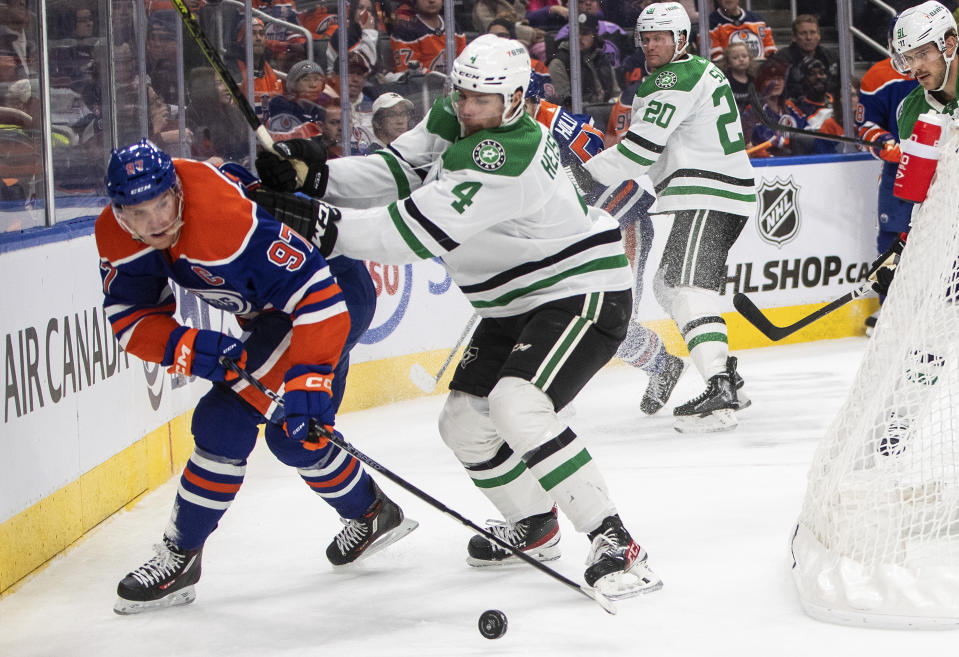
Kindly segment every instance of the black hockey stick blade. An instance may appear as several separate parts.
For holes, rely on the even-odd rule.
[[[595,602],[609,614],[616,614],[616,609],[612,601],[598,590],[583,584],[579,584],[539,561],[461,515],[438,500],[380,464],[353,446],[339,435],[314,425],[311,428],[311,438],[322,437],[353,456],[408,492],[445,514],[457,520],[544,573]],[[222,356],[220,362],[279,405],[283,405],[282,397],[265,386],[233,360]]]
[[[856,298],[863,296],[871,291],[871,284],[867,282],[861,286],[845,294],[792,324],[782,327],[774,325],[750,299],[744,293],[736,293],[733,298],[733,304],[735,308],[743,317],[768,338],[773,341],[777,341],[789,336],[830,313]]]

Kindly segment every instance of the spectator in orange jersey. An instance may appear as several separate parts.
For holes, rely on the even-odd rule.
[[[253,90],[254,94],[254,106],[257,114],[264,123],[268,118],[268,113],[265,109],[271,98],[283,94],[283,84],[268,61],[266,42],[266,31],[264,23],[261,19],[254,17],[252,23],[253,72],[254,80]],[[245,53],[245,24],[241,21],[237,31],[237,41],[232,50],[233,57],[232,61],[235,77],[239,82],[243,94],[247,96],[247,87]]]
[[[425,72],[434,71],[446,73],[445,33],[446,27],[442,14],[443,0],[414,0],[415,13],[411,19],[397,22],[390,40],[394,61],[394,68],[397,73],[413,69]],[[454,24],[456,56],[462,51],[466,44],[465,35],[457,32]]]
[[[727,46],[735,41],[747,44],[755,60],[763,60],[775,53],[777,49],[774,42],[771,30],[761,16],[740,7],[740,0],[716,0],[716,10],[709,15],[710,50],[709,57],[714,60],[719,59]]]

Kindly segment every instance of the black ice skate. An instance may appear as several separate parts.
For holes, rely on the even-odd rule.
[[[711,377],[704,392],[697,397],[682,405],[675,408],[673,412],[676,417],[674,428],[680,433],[697,432],[714,432],[732,430],[738,425],[735,412],[739,406],[739,401],[733,380],[736,370],[729,371],[731,357],[727,362],[727,370]],[[735,361],[731,364],[735,368]]]
[[[588,585],[594,587],[610,599],[616,600],[656,591],[662,588],[664,582],[647,566],[647,553],[631,537],[618,515],[607,516],[599,528],[588,534],[592,542],[584,577]]]
[[[115,613],[123,615],[135,614],[154,609],[189,604],[195,600],[194,584],[200,579],[202,548],[184,551],[179,548],[165,536],[162,543],[154,546],[155,556],[122,579],[117,588],[118,599],[114,607]]]
[[[640,404],[640,408],[643,413],[649,415],[655,414],[665,405],[684,371],[686,366],[685,361],[668,353],[666,364],[662,372],[650,375],[648,384]]]
[[[512,525],[496,520],[488,520],[486,529],[495,536],[517,549],[540,561],[550,561],[559,558],[561,554],[558,543],[561,537],[557,518],[556,506],[549,512],[527,517]],[[521,561],[510,551],[481,534],[477,534],[469,539],[467,564],[476,567],[507,565]]]
[[[418,523],[410,519],[406,519],[400,507],[383,493],[374,482],[373,487],[375,499],[364,515],[356,519],[341,519],[345,526],[328,546],[326,553],[328,560],[335,566],[342,566],[372,555],[404,537],[418,527]]]
[[[727,372],[730,374],[737,396],[737,405],[735,410],[739,411],[751,406],[751,400],[742,389],[744,386],[744,379],[738,372],[737,368],[738,364],[738,358],[728,355],[726,363]]]

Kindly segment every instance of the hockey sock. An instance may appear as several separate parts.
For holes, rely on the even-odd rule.
[[[523,459],[544,490],[555,500],[560,509],[573,524],[577,531],[586,532],[600,524],[605,517],[615,514],[616,510],[609,497],[605,482],[598,468],[585,448],[572,430],[567,427],[563,432],[524,454]]]
[[[648,374],[657,374],[662,372],[667,362],[667,352],[662,341],[656,333],[639,323],[630,321],[627,334],[615,355],[627,363],[642,370]]]
[[[728,341],[726,324],[719,311],[719,296],[717,292],[695,287],[684,286],[675,289],[675,299],[673,303],[673,316],[685,341],[693,363],[705,380],[725,370],[728,353]]]
[[[311,466],[297,469],[298,473],[312,490],[337,511],[341,518],[353,519],[361,517],[375,500],[371,478],[358,459],[330,443],[320,451],[322,455],[319,461]]]
[[[228,459],[215,456],[197,448],[191,456],[181,476],[170,525],[164,534],[182,550],[192,550],[202,546],[232,502],[243,481],[247,461]]]
[[[475,486],[480,489],[500,512],[508,523],[514,523],[524,518],[549,511],[553,505],[553,499],[547,495],[540,484],[528,469],[523,460],[504,442],[493,458],[484,462],[464,465]]]

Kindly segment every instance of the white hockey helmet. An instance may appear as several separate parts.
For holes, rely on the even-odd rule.
[[[641,32],[668,31],[672,33],[675,45],[673,60],[687,49],[691,28],[691,24],[689,16],[683,6],[677,2],[654,3],[641,12],[637,19],[635,31],[635,40],[637,48],[641,46]],[[683,47],[679,46],[681,35],[686,37]]]
[[[485,34],[470,42],[454,61],[450,75],[450,82],[454,90],[461,89],[485,93],[497,93],[503,97],[504,107],[501,125],[508,125],[519,119],[525,112],[522,100],[515,108],[511,106],[511,99],[517,89],[522,90],[521,98],[525,96],[530,79],[531,69],[530,57],[524,45],[514,39],[504,39],[491,34]]]
[[[957,33],[957,24],[951,12],[943,5],[935,0],[929,0],[914,7],[904,10],[897,19],[892,33],[893,57],[895,68],[906,71],[910,68],[903,55],[908,51],[929,43],[934,43],[942,54],[948,67],[955,56],[955,50],[952,55],[946,55],[946,36]]]

